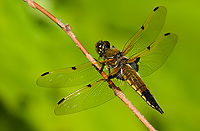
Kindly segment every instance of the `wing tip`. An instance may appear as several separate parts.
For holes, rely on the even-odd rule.
[[[164,36],[169,36],[175,40],[177,44],[178,39],[178,35],[177,34],[168,32],[169,33],[165,33]]]
[[[64,98],[62,98],[57,104],[54,110],[54,114],[59,115],[65,115],[66,114],[65,111],[61,110],[63,109],[59,107],[61,106],[63,101],[66,99]]]
[[[152,10],[155,12],[159,7],[160,6],[158,6]]]
[[[158,6],[154,8],[153,11],[155,12],[160,9],[164,12],[167,12],[167,8],[164,6]]]
[[[165,33],[164,36],[170,35],[172,33]]]

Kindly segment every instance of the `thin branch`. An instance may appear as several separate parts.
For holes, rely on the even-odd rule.
[[[81,50],[92,64],[96,69],[103,77],[109,84],[110,86],[113,90],[116,96],[122,100],[127,106],[140,120],[150,131],[156,131],[156,130],[144,117],[132,104],[125,96],[119,87],[116,87],[114,83],[109,79],[108,80],[108,76],[104,73],[106,72],[101,71],[100,72],[101,68],[97,63],[93,57],[89,54],[76,37],[73,33],[69,24],[64,25],[64,24],[55,17],[42,7],[34,1],[32,0],[25,0],[23,1],[28,2],[29,6],[34,7],[32,8],[37,9],[43,13],[47,16],[52,20],[66,32],[69,36],[76,44]]]

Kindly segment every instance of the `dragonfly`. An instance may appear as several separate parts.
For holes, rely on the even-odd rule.
[[[128,40],[121,51],[110,45],[109,41],[103,41],[101,40],[96,43],[96,51],[101,59],[98,63],[101,67],[101,71],[105,71],[108,75],[108,79],[111,79],[117,87],[119,87],[123,92],[127,86],[133,88],[141,97],[147,104],[161,113],[164,113],[148,88],[141,78],[142,77],[147,76],[151,74],[161,67],[173,50],[177,42],[178,38],[176,34],[172,33],[166,33],[157,39],[157,38],[163,27],[165,21],[167,10],[164,6],[159,6],[154,8],[144,23],[136,34]],[[110,100],[115,97],[113,90],[109,86],[109,85],[106,81],[94,67],[91,63],[88,62],[80,65],[46,72],[41,75],[37,80],[37,84],[44,87],[57,88],[77,86],[81,86],[83,87],[61,99],[57,104],[54,111],[56,115],[72,114],[81,111],[98,106]]]

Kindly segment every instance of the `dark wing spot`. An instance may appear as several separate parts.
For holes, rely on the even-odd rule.
[[[156,11],[159,7],[157,7],[152,11]]]
[[[50,73],[48,72],[43,73],[41,76],[44,76]]]
[[[163,35],[165,36],[170,35],[170,33],[166,33],[166,34]]]
[[[66,99],[64,98],[62,99],[57,103],[58,105]]]
[[[150,50],[150,46],[148,46],[147,49]]]
[[[141,29],[144,30],[144,26],[142,26]]]
[[[88,84],[87,87],[91,87],[91,84]]]
[[[77,70],[76,69],[75,65],[74,67],[72,67],[73,70]]]

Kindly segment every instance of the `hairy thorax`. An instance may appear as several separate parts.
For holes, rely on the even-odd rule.
[[[124,56],[120,50],[114,48],[110,48],[110,49],[106,51],[105,56],[104,54],[103,59],[108,61],[106,64],[111,67],[114,68],[118,67],[123,68],[124,65],[127,64],[127,60],[128,60],[126,56]]]

